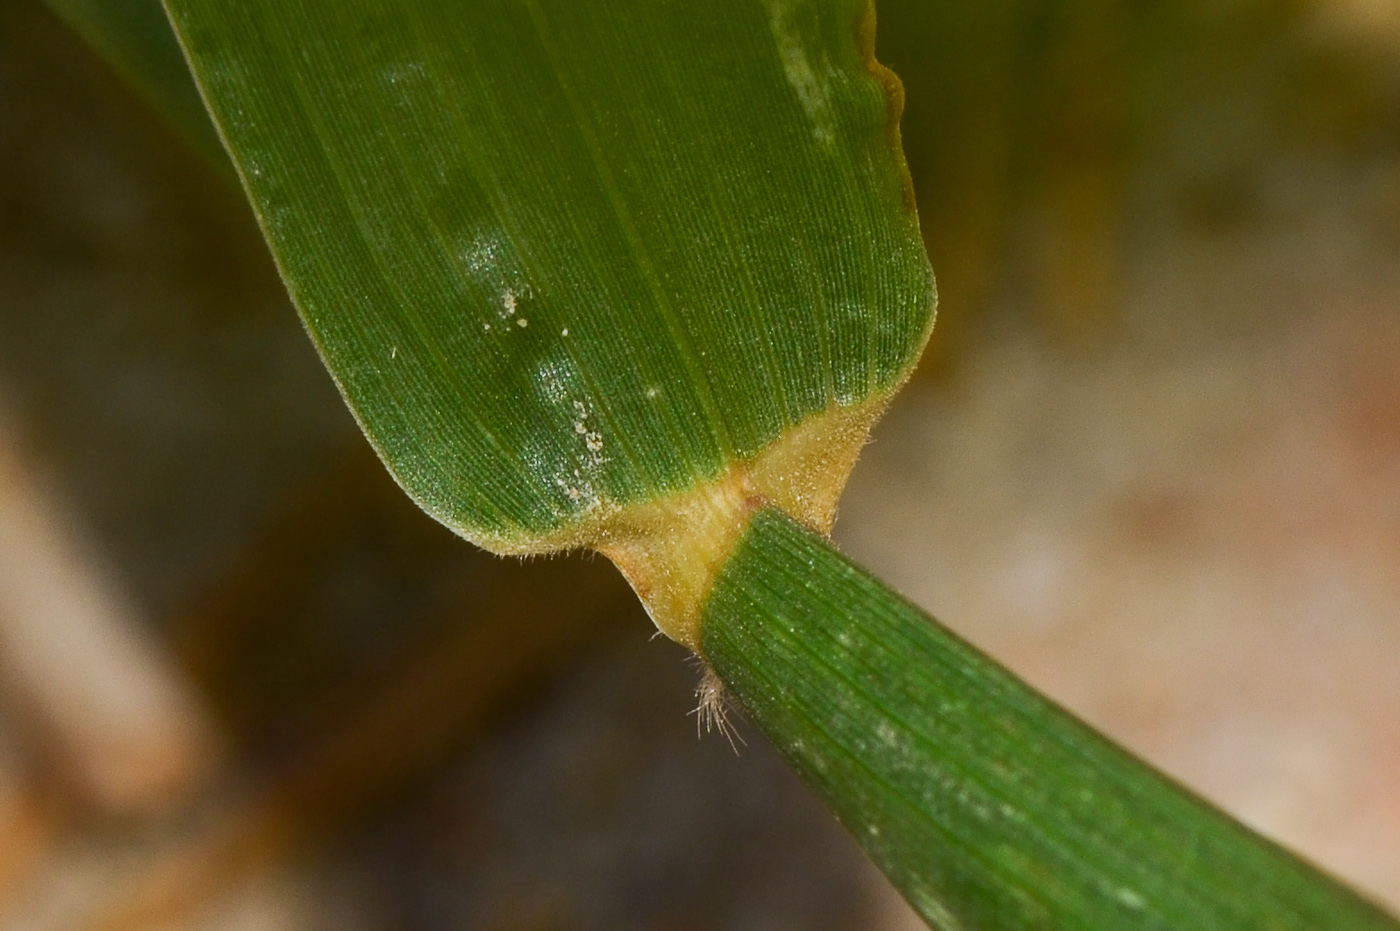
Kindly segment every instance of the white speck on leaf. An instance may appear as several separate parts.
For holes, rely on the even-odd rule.
[[[888,721],[881,721],[877,726],[876,732],[877,736],[882,743],[892,747],[898,744],[899,740],[899,735],[893,726]]]
[[[422,79],[425,73],[425,66],[420,62],[404,62],[389,65],[381,69],[380,74],[381,81],[385,84],[395,86],[407,80]]]
[[[604,434],[591,423],[596,415],[583,392],[582,378],[573,360],[566,353],[539,361],[535,371],[535,382],[543,398],[551,405],[556,405],[562,421],[581,442],[582,448],[554,447],[551,451],[550,481],[575,505],[591,510],[604,506],[603,496],[597,491],[602,466],[610,460],[603,454],[605,443]]]
[[[1132,889],[1125,887],[1121,887],[1116,890],[1115,894],[1119,901],[1128,907],[1135,910],[1140,910],[1144,907],[1146,903],[1142,896]]]
[[[796,0],[768,0],[767,4],[771,28],[784,74],[808,117],[812,121],[815,139],[824,145],[832,145],[835,139],[830,86],[813,66],[799,36],[794,19]]]
[[[553,404],[561,403],[567,399],[575,379],[575,373],[567,360],[547,360],[540,363],[536,371],[536,382],[542,394],[547,401]]]
[[[470,272],[474,274],[492,273],[497,270],[501,248],[501,243],[498,237],[488,233],[472,239],[461,251],[461,257]]]
[[[522,317],[517,320],[517,325],[522,328],[527,327],[529,323],[528,319]]]
[[[501,319],[512,317],[522,308],[522,303],[532,297],[533,289],[524,274],[511,242],[503,236],[500,229],[486,228],[458,241],[457,253],[467,275],[477,287],[487,289],[494,297]]]

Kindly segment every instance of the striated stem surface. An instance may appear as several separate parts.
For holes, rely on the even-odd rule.
[[[1305,862],[1256,834],[1114,745],[1037,693],[831,548],[829,543],[776,511],[757,512],[716,584],[703,616],[703,654],[751,717],[826,801],[913,906],[935,929],[972,931],[1168,929],[1175,931],[1304,931],[1400,928],[1392,918]]]

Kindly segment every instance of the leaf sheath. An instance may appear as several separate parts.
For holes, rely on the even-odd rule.
[[[703,641],[706,658],[761,729],[822,796],[908,900],[935,928],[987,931],[1030,929],[1192,929],[1196,931],[1390,929],[1400,924],[1290,853],[1257,835],[1137,760],[1038,694],[832,549],[826,542],[775,511],[759,511],[719,579],[704,616]]]

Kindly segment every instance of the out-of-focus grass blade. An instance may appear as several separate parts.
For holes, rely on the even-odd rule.
[[[1040,696],[786,517],[766,510],[755,516],[715,587],[704,617],[704,654],[776,745],[816,788],[919,912],[940,931],[1031,931],[1035,929],[1206,931],[1397,931],[1399,924],[1340,885],[1159,775]]]
[[[220,168],[227,170],[228,164],[223,148],[189,72],[180,48],[159,0],[47,0],[48,5],[92,45],[198,149]]]

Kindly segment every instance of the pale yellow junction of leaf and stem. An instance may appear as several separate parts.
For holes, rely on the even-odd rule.
[[[477,539],[478,544],[502,554],[532,554],[584,548],[603,553],[617,565],[639,595],[660,632],[699,654],[702,612],[713,583],[756,510],[765,507],[777,508],[817,533],[830,533],[840,494],[871,429],[894,391],[882,391],[853,406],[832,405],[788,429],[755,458],[731,465],[722,476],[684,491],[651,501],[622,506],[604,504],[585,521],[548,536],[529,540]]]

